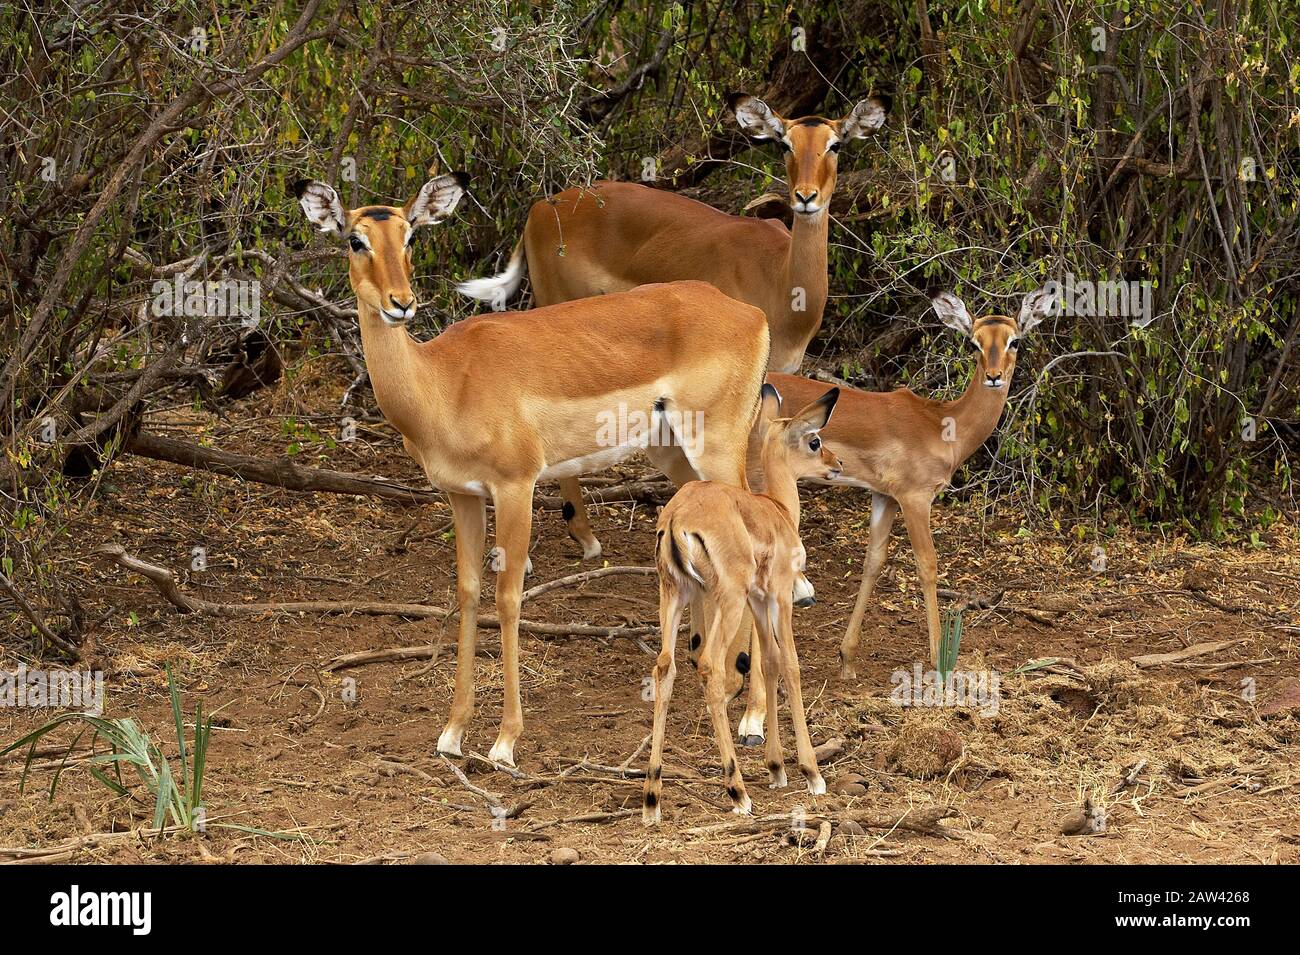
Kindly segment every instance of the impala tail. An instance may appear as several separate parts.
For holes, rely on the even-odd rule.
[[[678,584],[690,589],[697,587],[707,591],[710,587],[706,576],[713,577],[709,554],[702,536],[696,532],[682,532],[670,522],[667,530],[659,532],[657,559],[661,575],[666,574]]]
[[[489,278],[473,279],[457,284],[457,291],[469,297],[482,301],[492,303],[495,308],[503,309],[505,302],[515,295],[520,286],[527,267],[522,236],[515,247],[505,270],[498,274]]]

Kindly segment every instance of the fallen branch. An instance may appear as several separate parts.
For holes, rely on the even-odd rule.
[[[1235,640],[1199,643],[1179,651],[1135,656],[1129,659],[1138,667],[1145,668],[1176,663],[1187,659],[1210,654],[1248,641],[1244,638]]]
[[[611,566],[574,574],[549,581],[529,589],[522,594],[521,602],[525,602],[555,589],[582,583],[610,575],[625,574],[652,576],[656,574],[656,569],[652,567],[628,566]]]
[[[191,596],[181,591],[173,574],[169,569],[139,559],[127,553],[121,545],[109,544],[93,552],[147,578],[165,599],[183,612],[219,617],[254,616],[270,613],[300,614],[305,613],[382,616],[396,616],[413,619],[438,618],[445,621],[458,616],[457,610],[426,604],[350,601],[316,601],[237,603],[221,603]],[[573,636],[606,638],[646,636],[657,631],[655,626],[627,627],[601,627],[582,624],[552,624],[520,619],[519,631],[552,636]],[[339,669],[364,663],[398,659],[425,659],[436,653],[437,643],[423,646],[345,655],[335,659],[325,669]],[[499,620],[490,616],[479,616],[477,623],[484,629],[500,629]]]
[[[78,660],[80,655],[77,647],[51,630],[45,622],[8,577],[0,572],[0,587],[8,593],[23,613],[37,629],[44,638],[74,660]]]
[[[404,485],[382,479],[364,477],[350,472],[296,465],[285,459],[271,459],[225,451],[158,435],[141,433],[133,437],[125,446],[126,451],[139,456],[263,484],[292,490],[368,496],[410,504],[427,504],[443,501],[441,491]],[[662,504],[672,496],[674,489],[668,482],[629,482],[584,492],[584,501],[590,505],[629,502]],[[566,502],[561,496],[536,494],[534,505],[547,510],[561,510]]]
[[[125,450],[140,456],[264,484],[300,491],[321,491],[331,493],[373,496],[409,504],[426,504],[443,500],[440,492],[412,487],[377,479],[366,478],[346,472],[298,466],[285,459],[268,459],[224,451],[157,435],[140,433],[127,443]]]
[[[809,825],[825,821],[838,822],[852,821],[865,828],[892,831],[901,829],[944,838],[953,838],[955,834],[939,825],[939,821],[957,815],[950,806],[907,811],[896,817],[874,815],[870,810],[848,810],[824,813],[806,812],[803,821]],[[684,830],[687,835],[706,835],[722,833],[756,833],[789,827],[791,823],[791,815],[786,812],[759,817],[713,824]]]

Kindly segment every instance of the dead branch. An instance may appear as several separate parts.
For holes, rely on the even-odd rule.
[[[305,613],[382,616],[397,616],[415,619],[440,618],[445,621],[458,616],[458,611],[429,604],[351,601],[315,601],[236,603],[221,603],[191,596],[181,591],[173,573],[167,568],[144,561],[129,554],[120,544],[110,544],[98,548],[94,553],[148,579],[165,599],[183,612],[219,617],[254,616],[270,613],[300,614]],[[576,636],[605,638],[646,636],[658,630],[653,626],[631,627],[602,627],[579,624],[552,624],[520,619],[520,631],[553,636]],[[336,669],[389,659],[426,659],[434,653],[436,645],[401,649],[411,653],[400,657],[393,651],[372,651],[366,654],[352,654],[337,658],[327,669]],[[499,621],[493,616],[478,617],[478,626],[487,629],[500,629]]]
[[[8,593],[23,613],[32,623],[44,638],[74,660],[79,659],[80,654],[78,648],[52,630],[30,604],[12,581],[4,574],[0,572],[0,587]]]
[[[868,810],[847,810],[826,813],[806,812],[804,820],[807,825],[818,824],[824,821],[839,822],[853,821],[864,828],[892,831],[903,830],[947,838],[955,837],[953,833],[939,825],[940,820],[956,816],[956,811],[950,807],[931,807],[933,808],[909,810],[898,816],[879,816]],[[739,834],[752,834],[789,827],[791,823],[791,815],[786,812],[743,820],[718,823],[684,830],[687,835]]]
[[[341,494],[365,495],[410,504],[425,504],[441,501],[443,496],[437,491],[416,488],[330,469],[304,467],[293,464],[286,459],[268,459],[224,451],[158,435],[141,433],[132,438],[124,450],[140,456],[297,491],[319,491]]]
[[[582,583],[610,575],[625,574],[652,576],[656,574],[655,568],[635,566],[611,566],[578,573],[549,581],[529,589],[522,594],[521,602],[526,602],[553,590]]]

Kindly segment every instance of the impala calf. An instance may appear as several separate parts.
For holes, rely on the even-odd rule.
[[[896,514],[902,511],[924,596],[931,662],[937,665],[940,627],[937,593],[937,560],[930,527],[931,504],[964,462],[986,441],[997,425],[1005,405],[1021,337],[1032,331],[1055,306],[1056,293],[1050,286],[1025,296],[1017,318],[992,313],[973,320],[961,299],[947,291],[932,298],[932,305],[942,321],[971,342],[979,352],[974,373],[965,393],[953,402],[926,399],[905,388],[886,393],[843,389],[834,422],[825,430],[824,439],[844,463],[841,474],[825,483],[866,488],[872,492],[870,535],[859,592],[841,647],[841,679],[853,679],[864,612],[887,555],[890,530]],[[763,682],[756,675],[763,670],[762,651],[751,652],[751,689],[740,733],[754,743],[766,711]],[[807,401],[826,386],[823,382],[775,373],[768,378],[792,402]]]
[[[505,272],[458,285],[460,292],[502,308],[529,271],[535,304],[543,306],[632,288],[642,284],[687,279],[706,281],[733,298],[764,310],[771,332],[770,369],[796,373],[808,345],[821,326],[828,290],[827,254],[829,206],[835,188],[840,150],[847,142],[868,137],[883,125],[888,107],[880,97],[864,99],[842,118],[783,118],[756,97],[737,92],[728,104],[742,130],[755,141],[778,143],[784,152],[793,226],[790,230],[781,221],[728,214],[696,200],[636,183],[607,181],[568,190],[534,204]],[[586,559],[600,556],[602,547],[592,531],[576,477],[560,482],[569,534],[582,545]]]
[[[367,368],[378,404],[432,484],[449,494],[456,531],[457,592],[460,620],[454,699],[437,751],[458,756],[473,711],[476,629],[488,497],[495,505],[497,536],[504,562],[495,588],[505,684],[502,723],[489,758],[513,766],[515,745],[522,729],[518,653],[518,620],[536,482],[604,469],[640,451],[649,434],[612,445],[600,423],[611,409],[630,409],[655,422],[669,409],[685,415],[704,412],[707,423],[702,433],[680,447],[646,449],[652,460],[701,478],[744,485],[746,445],[770,345],[763,313],[697,281],[650,285],[636,290],[519,313],[489,314],[456,323],[431,341],[416,342],[404,328],[415,312],[410,241],[415,229],[452,213],[468,179],[460,173],[431,179],[406,206],[369,206],[345,211],[334,189],[322,182],[300,181],[295,189],[307,218],[323,231],[345,236]]]
[[[818,435],[836,406],[839,389],[830,389],[790,419],[773,419],[782,405],[777,389],[765,384],[758,427],[765,435],[762,459],[768,490],[764,495],[716,482],[694,482],[685,484],[665,507],[657,524],[656,562],[660,584],[661,650],[653,670],[654,704],[652,746],[644,790],[643,823],[655,825],[661,816],[662,758],[668,708],[676,672],[675,651],[677,631],[686,602],[707,596],[712,615],[700,646],[697,666],[721,756],[728,796],[736,813],[749,813],[751,805],[737,762],[726,710],[727,648],[748,606],[769,660],[765,691],[768,729],[765,757],[772,789],[787,785],[777,715],[777,672],[786,680],[799,765],[813,796],[826,792],[807,730],[792,623],[792,590],[805,565],[805,551],[799,537],[800,509],[797,482],[801,476],[833,481],[842,465]]]

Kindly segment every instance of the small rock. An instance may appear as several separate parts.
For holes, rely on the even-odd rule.
[[[1083,807],[1079,810],[1065,817],[1060,824],[1060,832],[1064,835],[1089,835],[1106,831],[1106,818],[1104,809],[1095,806],[1086,798]]]
[[[840,795],[853,797],[865,795],[868,791],[867,788],[863,783],[851,780],[840,780],[835,785],[833,791]]]
[[[413,865],[450,865],[449,861],[440,853],[433,851],[429,851],[413,857],[409,860],[408,864]]]
[[[557,847],[550,853],[549,860],[551,865],[569,865],[579,862],[581,857],[578,851],[569,847]]]
[[[814,753],[817,763],[820,764],[835,758],[843,753],[845,744],[843,739],[838,738],[834,738],[814,748]]]
[[[1216,572],[1206,566],[1194,566],[1186,571],[1181,585],[1182,589],[1194,592],[1207,592],[1218,582],[1219,576]]]
[[[1300,710],[1300,680],[1288,679],[1282,683],[1266,702],[1259,709],[1260,716],[1267,717],[1283,715],[1289,712]]]
[[[839,835],[847,837],[858,837],[867,835],[865,829],[859,824],[852,820],[845,820],[839,824],[837,831]]]

